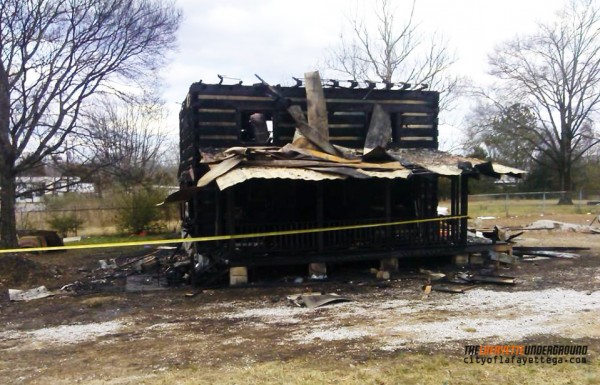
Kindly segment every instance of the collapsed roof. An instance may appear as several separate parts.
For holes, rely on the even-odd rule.
[[[329,140],[326,104],[318,71],[305,74],[307,108],[308,120],[300,107],[283,98],[276,89],[263,82],[271,97],[278,100],[295,120],[296,132],[292,142],[281,147],[271,146],[232,147],[227,149],[200,148],[200,163],[207,165],[209,170],[198,181],[196,187],[177,192],[168,197],[165,202],[188,200],[194,192],[214,181],[221,191],[251,179],[282,179],[316,181],[345,179],[349,178],[364,179],[372,178],[405,179],[414,175],[429,174],[449,176],[482,174],[498,178],[504,175],[520,178],[524,171],[483,160],[456,155],[430,148],[399,148],[393,144],[390,116],[379,104],[374,104],[363,149],[348,148],[333,144]],[[260,129],[266,132],[266,125]],[[252,122],[261,125],[265,122]]]

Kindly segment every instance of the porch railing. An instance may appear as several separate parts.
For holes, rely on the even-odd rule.
[[[374,227],[362,227],[347,229],[335,229],[341,227],[385,223],[386,221],[379,219],[375,219],[355,221],[329,221],[320,226],[315,222],[294,222],[263,224],[236,224],[235,233],[239,234],[303,230],[319,228],[326,228],[331,230],[321,232],[292,234],[250,238],[237,240],[230,245],[235,248],[235,252],[252,253],[279,253],[294,254],[310,252],[332,252],[344,250],[367,251],[387,250],[394,247],[454,244],[460,243],[460,219],[446,219],[442,217],[426,222],[385,225]],[[408,219],[396,218],[386,223],[409,221]]]

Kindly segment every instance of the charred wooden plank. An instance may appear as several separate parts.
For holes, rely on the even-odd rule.
[[[328,122],[328,113],[320,77],[318,71],[305,73],[306,98],[307,100],[307,110],[308,124],[320,132],[324,140],[329,141]]]
[[[376,104],[373,109],[371,120],[365,141],[363,153],[366,154],[376,148],[386,148],[392,138],[392,128],[390,114],[385,111],[379,104]]]

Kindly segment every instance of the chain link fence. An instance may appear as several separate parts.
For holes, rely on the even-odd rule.
[[[157,217],[148,228],[148,232],[174,232],[179,230],[179,207],[175,205],[167,205],[159,208],[155,206],[141,207],[129,207],[125,206],[111,207],[73,207],[61,209],[47,209],[42,203],[18,203],[16,211],[17,228],[21,230],[44,229],[61,230],[52,225],[57,223],[57,218],[68,219],[73,224],[69,228],[68,235],[102,235],[119,233],[123,231],[119,228],[119,219],[124,211],[141,210],[157,210]]]
[[[587,194],[583,191],[576,191],[572,192],[562,191],[532,192],[507,192],[502,193],[469,195],[469,215],[474,216],[506,216],[533,215],[576,214],[585,214],[589,213],[596,214],[600,212],[600,196],[591,194]],[[565,195],[570,196],[573,203],[572,205],[559,205],[558,202]]]
[[[584,192],[569,192],[574,205],[559,205],[558,200],[568,192],[561,191],[535,192],[508,192],[502,193],[469,195],[469,216],[474,217],[484,216],[505,217],[529,215],[580,214],[600,214],[600,195],[585,194]],[[79,207],[71,205],[67,208],[55,209],[50,208],[42,203],[18,203],[16,213],[18,229],[57,229],[52,226],[53,220],[57,218],[72,218],[76,226],[69,231],[72,235],[94,235],[119,233],[118,218],[124,210],[156,210],[156,206],[143,207],[113,206],[106,205],[106,200],[97,199],[82,205],[91,207]],[[178,231],[180,226],[179,217],[179,207],[175,205],[166,205],[159,210],[158,218],[148,230],[156,232]],[[449,202],[440,202],[440,206],[449,207]]]

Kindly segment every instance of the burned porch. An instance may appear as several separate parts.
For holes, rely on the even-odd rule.
[[[190,252],[198,271],[220,263],[231,267],[240,266],[288,264],[445,255],[484,250],[489,245],[469,243],[467,239],[468,179],[484,174],[498,177],[503,174],[519,176],[521,171],[479,160],[457,156],[437,150],[437,120],[439,93],[432,91],[387,87],[380,89],[371,83],[363,89],[352,83],[343,88],[337,81],[322,88],[318,73],[308,73],[305,82],[292,87],[272,87],[262,83],[251,86],[195,83],[191,87],[180,114],[181,190],[166,200],[181,202],[182,221],[185,235],[194,238],[233,234],[234,239],[193,243]],[[450,213],[446,216],[438,215],[439,183],[443,177],[449,181]]]

